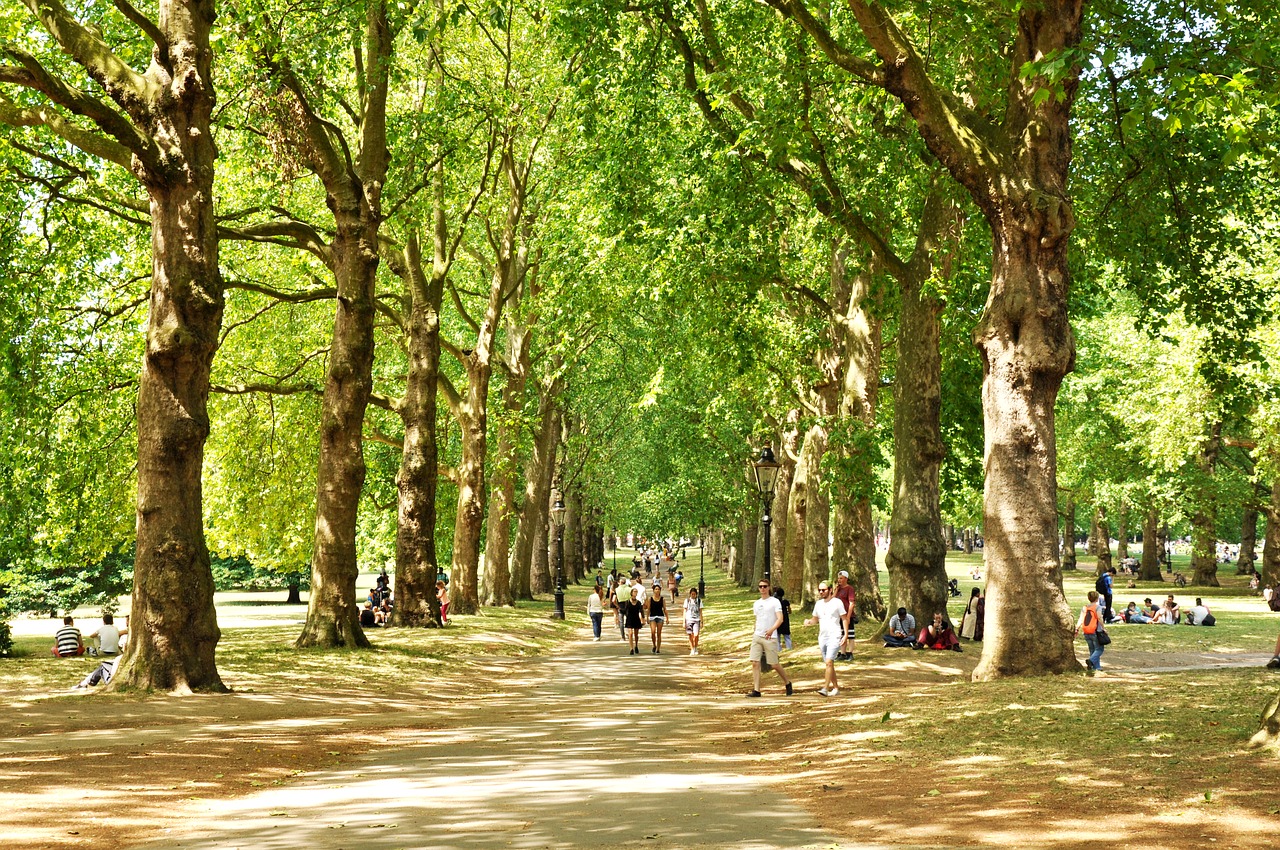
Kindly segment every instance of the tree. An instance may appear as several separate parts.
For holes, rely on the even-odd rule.
[[[215,147],[210,120],[214,102],[210,33],[216,12],[213,0],[159,0],[158,25],[122,1],[116,8],[151,45],[149,66],[140,74],[125,57],[142,55],[135,40],[122,39],[118,52],[56,0],[24,0],[38,28],[23,34],[26,47],[8,38],[0,48],[7,64],[0,66],[0,82],[8,90],[0,105],[0,120],[9,125],[37,127],[99,159],[130,171],[146,190],[149,203],[153,265],[146,349],[138,392],[138,490],[132,638],[110,687],[195,691],[223,691],[213,655],[220,635],[213,606],[213,586],[203,528],[201,477],[204,445],[208,434],[208,384],[224,306],[213,205]],[[70,59],[69,65],[53,54],[54,44]]]

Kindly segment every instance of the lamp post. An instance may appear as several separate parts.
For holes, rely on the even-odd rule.
[[[557,492],[555,501],[551,511],[551,518],[556,530],[557,546],[556,568],[554,592],[555,606],[552,619],[565,620],[564,597],[565,588],[563,573],[563,537],[565,521],[566,509],[561,495]]]
[[[705,534],[701,526],[699,530],[700,538],[699,542],[700,560],[700,570],[698,586],[698,592],[699,600],[705,602],[705,589],[704,574],[705,552]]]
[[[766,445],[761,451],[759,459],[752,464],[752,471],[757,489],[761,496],[763,509],[763,532],[764,552],[763,577],[765,581],[771,583],[771,505],[780,465],[777,461],[770,446]]]
[[[616,573],[618,548],[619,543],[618,536],[618,531],[615,525],[612,530],[613,554],[613,571],[615,571]]]

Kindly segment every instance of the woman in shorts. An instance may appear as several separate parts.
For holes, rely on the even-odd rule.
[[[700,633],[702,624],[702,604],[696,588],[690,588],[684,604],[684,626],[690,645],[690,656],[700,655],[699,648]]]
[[[655,655],[660,653],[663,629],[665,622],[665,602],[661,587],[655,584],[650,595],[645,604],[645,612],[649,622],[651,633],[652,651]]]
[[[638,645],[638,639],[639,631],[643,623],[642,615],[645,607],[640,598],[640,584],[634,584],[630,586],[628,598],[621,603],[623,610],[623,618],[629,642],[630,650],[629,654],[639,654]]]

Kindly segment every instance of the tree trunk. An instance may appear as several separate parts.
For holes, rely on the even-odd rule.
[[[799,606],[803,585],[803,576],[805,561],[805,531],[810,489],[809,478],[814,471],[817,460],[814,456],[817,445],[811,443],[806,432],[792,476],[788,504],[779,529],[784,535],[782,568],[773,576],[773,586],[783,588],[793,606]]]
[[[1162,576],[1160,566],[1160,559],[1162,552],[1159,531],[1159,516],[1155,505],[1150,505],[1147,510],[1144,520],[1143,533],[1143,552],[1139,577],[1142,581],[1162,581]]]
[[[560,415],[555,401],[561,390],[560,381],[555,381],[549,386],[540,388],[538,416],[538,429],[534,436],[532,452],[526,465],[524,496],[520,512],[515,546],[512,553],[511,570],[514,594],[519,599],[532,599],[534,593],[547,593],[549,578],[534,571],[535,536],[547,521],[545,512],[550,489],[550,478],[560,427]]]
[[[1128,558],[1128,504],[1122,501],[1118,509],[1116,533],[1117,540],[1116,559],[1122,561]]]
[[[1066,315],[1068,280],[1067,245],[1071,222],[1070,211],[1037,199],[1037,195],[1008,206],[1004,225],[993,222],[995,253],[992,285],[984,317],[975,335],[984,361],[983,402],[985,434],[984,549],[988,577],[983,656],[973,675],[976,682],[1014,675],[1030,675],[1078,670],[1072,638],[1072,615],[1064,596],[1057,553],[1056,458],[1054,407],[1061,381],[1074,362],[1074,346]],[[1061,187],[1044,197],[1062,198]],[[1061,150],[1069,158],[1069,142],[1063,141]],[[1060,175],[1065,180],[1065,161]]]
[[[1251,748],[1276,747],[1280,746],[1280,692],[1270,698],[1264,707],[1260,719],[1260,728],[1251,738],[1247,745]]]
[[[943,227],[947,208],[940,194],[930,194],[920,227],[920,248],[909,279],[901,281],[900,323],[897,336],[898,364],[894,380],[894,488],[890,528],[890,542],[885,561],[890,581],[889,610],[905,607],[923,623],[929,622],[933,612],[947,612],[948,578],[945,569],[946,546],[942,536],[940,500],[940,466],[946,451],[941,439],[941,402],[940,301],[924,293],[932,275],[931,245]]]
[[[360,626],[356,595],[357,557],[355,542],[359,503],[366,472],[363,450],[363,421],[372,388],[375,299],[382,215],[381,194],[390,160],[386,142],[386,99],[394,41],[388,28],[386,3],[368,3],[363,48],[368,60],[368,95],[360,106],[360,150],[354,160],[339,151],[328,128],[308,110],[299,106],[299,135],[304,141],[312,169],[322,182],[336,231],[327,255],[337,285],[336,312],[322,404],[311,588],[307,617],[295,646],[366,647],[370,645]],[[286,86],[300,98],[302,85]]]
[[[781,466],[777,475],[772,505],[771,554],[770,570],[772,583],[776,588],[784,579],[786,565],[785,561],[789,520],[790,494],[797,464],[799,435],[798,430],[799,411],[795,408],[789,412],[776,457]]]
[[[1264,544],[1260,581],[1263,586],[1273,586],[1280,582],[1280,477],[1273,482],[1270,503],[1265,513]]]
[[[1242,518],[1241,542],[1237,562],[1236,575],[1247,575],[1252,573],[1254,563],[1257,540],[1257,528],[1259,512],[1253,505],[1248,505],[1243,508]]]
[[[830,532],[830,501],[823,485],[822,474],[822,459],[828,448],[828,434],[823,424],[815,424],[809,430],[805,439],[806,448],[813,444],[813,457],[807,476],[807,501],[805,513],[803,548],[804,553],[803,568],[800,585],[791,600],[794,607],[807,609],[818,598],[817,587],[819,582],[830,580],[829,538]]]
[[[287,587],[287,595],[286,604],[301,604],[300,589],[300,584],[296,581],[290,581]]]
[[[508,379],[502,395],[502,415],[498,423],[497,449],[492,474],[485,554],[485,595],[482,603],[487,606],[513,606],[511,532],[515,514],[515,472],[517,467],[521,416],[526,388],[529,362],[528,348],[529,334],[512,323],[508,326],[507,347]]]
[[[407,306],[405,343],[408,365],[404,395],[395,407],[405,429],[400,467],[397,474],[396,603],[392,616],[395,625],[413,627],[440,627],[440,604],[435,591],[439,568],[435,537],[437,514],[436,498],[438,481],[437,404],[440,357],[439,325],[443,294],[442,253],[440,222],[444,210],[438,205],[434,269],[429,276],[424,270],[418,233],[410,231],[404,252],[405,302]]]
[[[1221,424],[1216,422],[1211,426],[1210,434],[1202,448],[1198,465],[1203,480],[1197,494],[1198,506],[1191,519],[1193,551],[1191,567],[1193,572],[1191,583],[1197,586],[1218,586],[1216,540],[1217,512],[1212,483],[1216,470],[1216,465],[1220,444]]]
[[[762,512],[761,519],[757,524],[757,534],[751,574],[749,578],[748,587],[755,587],[764,577],[766,557],[765,552],[765,535],[772,532],[769,528],[770,523],[766,523]],[[704,546],[706,545],[704,537]]]
[[[967,554],[972,554],[974,550],[975,536],[974,529],[970,527],[966,527],[963,531],[963,551]]]
[[[576,583],[581,573],[581,565],[583,561],[583,554],[581,546],[582,536],[582,503],[576,489],[563,494],[566,505],[564,543],[564,580],[566,584]]]
[[[1074,494],[1069,493],[1066,498],[1063,515],[1063,523],[1062,544],[1060,560],[1064,571],[1077,569],[1077,557],[1075,541],[1076,523],[1076,505]]]
[[[217,348],[224,304],[213,203],[215,148],[209,124],[214,101],[209,33],[214,17],[213,2],[161,0],[160,26],[169,40],[172,77],[154,61],[146,75],[168,95],[152,106],[153,133],[172,146],[172,170],[144,177],[150,203],[153,267],[144,354],[136,410],[138,431],[136,544],[130,637],[111,688],[161,690],[174,692],[225,691],[214,661],[220,634],[213,602],[214,586],[203,530],[202,472],[203,450],[210,428],[207,408],[210,369]]]
[[[1096,561],[1096,574],[1100,576],[1108,571],[1113,564],[1110,542],[1111,535],[1109,522],[1104,507],[1096,506],[1093,523]]]
[[[752,513],[752,519],[744,520],[742,526],[743,546],[739,561],[739,569],[734,576],[735,583],[744,587],[750,586],[755,579],[755,569],[759,559],[759,541],[760,525]]]

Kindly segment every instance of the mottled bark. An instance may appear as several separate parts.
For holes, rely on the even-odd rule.
[[[831,507],[830,500],[822,481],[821,459],[827,450],[828,435],[825,426],[814,424],[806,434],[806,446],[813,444],[813,455],[815,459],[808,473],[808,490],[804,530],[804,561],[801,585],[792,599],[793,606],[808,608],[818,599],[817,587],[819,582],[830,580],[830,551],[829,547]]]
[[[1280,479],[1276,479],[1272,485],[1270,502],[1265,511],[1264,544],[1260,576],[1260,580],[1263,586],[1273,586],[1280,581]]]
[[[936,611],[946,611],[948,579],[945,570],[946,546],[942,536],[940,501],[940,468],[945,452],[941,437],[941,375],[940,326],[941,302],[924,291],[935,271],[934,255],[941,247],[943,229],[952,217],[952,206],[936,191],[927,198],[909,274],[900,277],[901,297],[897,338],[898,362],[894,380],[894,486],[889,547],[885,560],[890,582],[889,610],[905,607],[919,617],[926,618]]]
[[[1159,530],[1159,515],[1155,505],[1150,505],[1144,517],[1143,534],[1143,550],[1139,578],[1145,581],[1162,581],[1162,576],[1160,565],[1160,560],[1162,553]]]
[[[776,457],[780,464],[771,507],[771,540],[770,553],[771,557],[770,572],[775,586],[783,579],[787,541],[788,513],[790,502],[790,494],[799,452],[798,411],[794,409],[788,413],[788,423],[783,431]]]
[[[1245,505],[1242,512],[1242,524],[1240,549],[1238,554],[1236,575],[1243,575],[1251,574],[1254,564],[1257,540],[1257,527],[1259,515],[1258,509],[1252,505]]]
[[[396,603],[392,621],[397,625],[415,627],[440,627],[440,605],[435,593],[439,567],[435,539],[439,452],[436,438],[438,381],[440,362],[439,330],[446,262],[443,240],[443,205],[438,203],[436,211],[435,255],[432,272],[424,271],[418,234],[411,231],[404,252],[403,274],[405,286],[405,346],[408,362],[404,394],[395,407],[405,429],[400,467],[397,474]],[[437,193],[443,192],[442,175],[437,174]]]
[[[533,569],[536,531],[547,522],[544,513],[550,487],[549,471],[553,462],[554,449],[560,429],[559,411],[554,400],[561,390],[558,380],[549,387],[539,387],[539,401],[537,425],[530,456],[526,464],[524,478],[524,493],[520,511],[515,545],[512,552],[510,569],[514,594],[517,599],[532,599],[534,593],[546,593],[548,579],[542,575],[535,576]]]
[[[507,382],[503,390],[502,413],[497,426],[498,436],[492,472],[487,534],[485,544],[485,593],[482,601],[485,606],[513,606],[515,598],[512,589],[512,525],[516,516],[515,493],[520,427],[529,367],[529,333],[511,321],[508,325],[506,341]]]
[[[805,529],[810,491],[810,476],[815,474],[815,466],[819,459],[815,454],[820,448],[816,443],[810,443],[806,432],[792,473],[786,510],[780,514],[779,537],[785,537],[781,547],[783,553],[781,568],[774,573],[773,586],[783,588],[794,606],[799,606],[803,585],[803,576],[805,561]]]
[[[1112,567],[1113,563],[1110,541],[1111,537],[1110,526],[1105,509],[1101,506],[1096,506],[1093,518],[1092,528],[1093,552],[1096,558],[1095,563],[1095,571],[1098,576],[1106,572]]]
[[[267,59],[300,106],[289,114],[305,116],[297,128],[283,128],[298,134],[297,143],[323,186],[336,231],[327,258],[336,283],[335,318],[322,400],[312,580],[307,617],[296,646],[366,647],[370,645],[360,626],[356,595],[357,561],[355,540],[360,499],[366,472],[363,450],[363,421],[372,388],[375,294],[379,256],[379,232],[382,220],[381,195],[389,162],[386,140],[386,98],[394,40],[388,28],[386,2],[373,2],[367,5],[363,50],[369,65],[362,83],[367,93],[361,105],[359,154],[352,160],[338,144],[329,127],[306,106],[304,88],[276,55]]]
[[[744,520],[742,526],[742,550],[739,561],[739,568],[734,577],[735,583],[742,587],[750,586],[755,579],[755,571],[759,558],[759,543],[760,525],[753,512],[750,519]]]
[[[1129,511],[1127,503],[1122,501],[1117,512],[1117,520],[1116,531],[1117,545],[1115,559],[1122,561],[1128,558],[1128,521]]]
[[[1076,504],[1074,495],[1069,493],[1066,498],[1063,511],[1063,528],[1060,560],[1063,571],[1077,569],[1077,556],[1075,543],[1076,523]]]
[[[1191,565],[1192,572],[1191,583],[1197,586],[1218,586],[1216,540],[1217,513],[1215,496],[1211,482],[1216,472],[1216,465],[1221,444],[1221,424],[1215,421],[1201,449],[1198,464],[1202,480],[1196,494],[1197,508],[1193,513],[1191,521],[1193,550]]]

